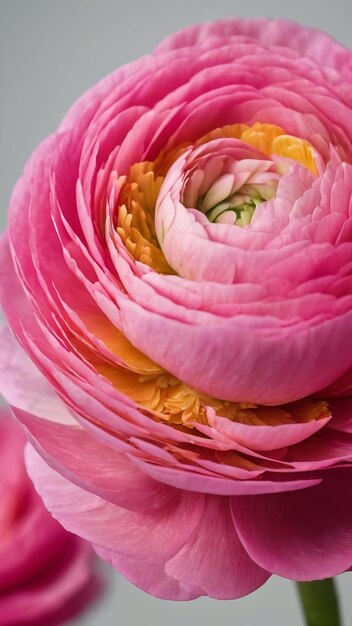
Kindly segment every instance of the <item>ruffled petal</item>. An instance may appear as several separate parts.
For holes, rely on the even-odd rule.
[[[265,46],[278,46],[292,50],[311,58],[318,63],[324,66],[330,66],[350,76],[352,65],[350,52],[328,35],[314,28],[302,26],[292,21],[281,19],[270,20],[262,18],[242,20],[244,19],[221,20],[189,27],[166,38],[156,49],[157,54],[164,51],[174,50],[197,45],[203,46],[210,42],[214,45],[215,37],[223,41],[232,38],[247,38],[261,43]]]
[[[51,467],[81,488],[90,492],[109,502],[133,511],[163,511],[177,501],[180,495],[178,491],[152,479],[142,472],[124,455],[96,440],[88,432],[77,425],[55,424],[43,419],[38,419],[22,411],[14,409],[15,414],[25,428],[32,444]]]

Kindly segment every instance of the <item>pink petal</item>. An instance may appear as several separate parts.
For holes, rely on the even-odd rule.
[[[349,368],[352,356],[345,339],[352,319],[351,312],[321,323],[297,325],[296,329],[284,326],[269,316],[265,319],[254,316],[238,316],[229,320],[209,317],[208,323],[197,323],[197,312],[193,314],[194,324],[183,323],[177,319],[147,311],[135,302],[124,300],[121,304],[121,315],[124,332],[133,344],[163,367],[185,382],[213,396],[234,401],[248,401],[260,404],[282,404],[296,400],[317,391],[340,376]],[[155,341],[150,338],[162,336],[163,341]],[[328,362],[330,367],[321,367],[321,362]],[[209,366],[203,367],[205,361]]]
[[[258,450],[262,451],[279,449],[306,439],[321,429],[328,423],[331,418],[329,417],[302,423],[292,423],[273,426],[257,425],[248,425],[235,422],[219,416],[214,413],[209,411],[209,425],[215,430],[228,437],[235,442],[254,450]],[[299,407],[297,412],[299,413]]]
[[[15,410],[16,415],[26,429],[32,444],[51,467],[81,488],[101,497],[108,502],[116,504],[126,509],[140,511],[146,510],[163,511],[179,499],[179,492],[152,479],[137,469],[125,455],[120,454],[115,450],[99,442],[88,433],[77,425],[55,424],[43,419],[38,419],[22,411]]]
[[[205,594],[218,599],[234,599],[250,593],[266,582],[270,574],[259,567],[249,558],[238,537],[232,522],[229,499],[211,496],[207,496],[205,510],[196,530],[185,545],[171,560],[166,563],[166,573],[183,583],[191,584],[203,589]]]
[[[207,46],[214,46],[214,37],[218,38],[223,42],[228,40],[228,38],[245,37],[259,42],[265,46],[279,46],[297,51],[300,56],[305,55],[313,59],[323,66],[331,66],[349,75],[351,70],[351,59],[350,52],[328,35],[316,29],[302,26],[295,22],[283,19],[268,20],[263,18],[242,20],[244,19],[221,20],[189,27],[178,32],[165,39],[156,49],[157,54],[163,51],[172,50],[198,45]]]
[[[51,421],[71,424],[75,423],[66,406],[59,397],[23,349],[7,327],[0,329],[0,350],[1,354],[0,365],[0,391],[10,405]]]
[[[288,493],[266,495],[244,498],[233,498],[232,503],[232,510],[235,527],[244,546],[251,558],[262,567],[275,574],[299,581],[321,579],[334,576],[348,569],[352,561],[352,514],[351,469],[336,469],[325,473],[321,484],[306,490]]]
[[[198,589],[193,585],[184,585],[177,580],[166,574],[164,564],[153,564],[133,559],[95,547],[97,554],[102,558],[107,561],[133,584],[148,593],[158,598],[170,600],[190,600],[205,594],[202,589]]]
[[[161,509],[138,512],[125,510],[86,491],[71,483],[49,467],[32,448],[28,446],[26,455],[27,469],[47,507],[63,526],[94,544],[110,551],[116,551],[130,558],[139,559],[153,563],[161,563],[173,556],[185,543],[196,527],[202,514],[204,503],[202,495],[181,492],[175,501]],[[144,537],[148,537],[147,543]]]
[[[208,472],[208,476],[205,470],[196,472],[194,466],[191,471],[179,463],[179,467],[171,467],[158,465],[130,455],[131,461],[144,472],[156,480],[177,488],[194,492],[227,496],[255,495],[269,493],[279,493],[283,491],[289,491],[302,490],[317,484],[321,481],[321,477],[308,477],[304,478],[298,477],[288,480],[286,476],[284,480],[277,477],[273,481],[272,479],[248,480],[235,480]]]

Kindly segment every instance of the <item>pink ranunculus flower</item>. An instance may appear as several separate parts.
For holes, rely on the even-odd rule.
[[[329,577],[347,570],[352,564],[352,164],[352,53],[318,31],[280,20],[232,20],[193,27],[166,39],[153,54],[117,70],[85,94],[69,112],[59,129],[35,151],[14,191],[10,206],[8,231],[1,237],[1,302],[14,337],[5,329],[1,343],[3,392],[30,436],[27,468],[48,509],[68,529],[91,542],[99,554],[141,588],[159,597],[183,600],[205,595],[217,598],[238,598],[260,587],[272,573],[300,581]]]
[[[93,564],[93,555],[89,545],[74,535],[64,530],[45,508],[27,475],[24,462],[24,450],[26,438],[21,428],[5,410],[1,408],[0,415],[0,618],[0,625],[5,626],[47,626],[61,623],[76,614],[90,601],[95,597],[100,585]]]

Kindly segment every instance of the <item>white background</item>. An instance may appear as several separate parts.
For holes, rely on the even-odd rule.
[[[0,0],[0,130],[1,134],[0,167],[0,226],[5,227],[7,206],[11,190],[30,153],[45,136],[54,130],[71,103],[87,88],[117,66],[148,52],[166,35],[182,27],[198,22],[233,16],[252,17],[256,16],[287,17],[325,30],[347,45],[352,45],[352,6],[350,0],[337,0],[325,3],[321,0],[256,0],[139,0]],[[83,626],[190,626],[194,624],[204,626],[303,626],[293,583],[274,577],[262,588],[250,596],[236,601],[217,601],[206,598],[187,603],[179,603],[157,600],[136,589],[109,569],[110,586],[107,595],[97,606],[74,623]],[[338,579],[346,626],[352,625],[352,579],[348,573]]]

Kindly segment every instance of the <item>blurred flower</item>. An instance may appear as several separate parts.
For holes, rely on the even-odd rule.
[[[64,530],[45,508],[26,473],[23,457],[25,437],[19,425],[2,409],[0,413],[0,614],[0,625],[5,626],[33,625],[31,626],[58,624],[73,616],[95,597],[100,587],[93,565],[93,556],[89,544]]]
[[[3,331],[1,387],[32,442],[27,455],[28,469],[49,510],[67,528],[93,543],[99,554],[140,587],[161,598],[188,599],[203,595],[221,598],[241,597],[263,584],[272,573],[301,581],[329,577],[350,568],[352,560],[352,353],[350,340],[352,327],[352,125],[352,53],[322,33],[281,20],[233,20],[192,27],[165,40],[153,54],[115,71],[79,99],[56,132],[35,151],[14,191],[10,205],[8,230],[0,242],[0,297],[12,333]]]

